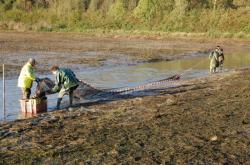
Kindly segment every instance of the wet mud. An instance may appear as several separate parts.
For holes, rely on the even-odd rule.
[[[137,95],[125,95],[120,98],[79,104],[75,107],[42,114],[33,118],[0,123],[0,164],[181,164],[250,164],[250,116],[249,112],[250,92],[250,69],[237,69],[201,78],[186,80],[177,86],[145,90]],[[140,39],[117,38],[114,40],[106,37],[98,40],[111,41],[101,45],[100,51],[105,49],[117,52],[124,53],[123,44],[117,45],[117,41],[122,42],[141,42],[140,46],[133,43],[129,46],[125,44],[126,52],[131,59],[136,58],[138,62],[149,61],[156,57],[153,52],[149,59],[136,53],[140,51],[142,45],[155,51],[166,51],[175,47],[187,48],[184,53],[197,52],[210,49],[215,44],[222,44],[229,54],[234,49],[249,52],[249,41],[234,42],[229,40],[205,41],[205,39],[189,39],[193,44],[187,44],[188,39],[170,39],[166,41],[155,41]],[[70,34],[65,36],[55,33],[55,37],[39,34],[29,35],[0,33],[4,37],[0,39],[3,44],[0,49],[5,51],[4,57],[19,61],[16,57],[11,57],[8,53],[18,51],[44,51],[47,44],[49,52],[69,52],[72,47],[72,52],[82,51],[86,52],[87,43],[97,39]],[[164,60],[174,55],[163,53]],[[178,52],[176,58],[183,57],[183,52]],[[63,63],[68,61],[63,58],[57,63]],[[13,68],[12,76],[16,75],[17,70]],[[10,43],[14,43],[12,47],[2,41]],[[24,43],[34,42],[24,47]],[[64,40],[59,43],[59,39]],[[20,61],[25,58],[22,56]]]
[[[1,135],[0,141],[1,146],[0,163],[7,164],[17,164],[21,163],[30,164],[34,163],[57,164],[72,164],[76,163],[91,164],[122,164],[125,162],[129,164],[242,164],[249,164],[249,148],[250,126],[249,106],[250,96],[250,69],[245,69],[222,75],[218,74],[207,78],[198,79],[186,82],[185,85],[174,88],[160,90],[158,95],[132,98],[128,97],[121,100],[111,102],[84,104],[80,107],[70,108],[65,110],[48,113],[35,118],[6,123],[1,124]]]
[[[0,32],[0,43],[1,61],[6,64],[6,75],[8,78],[17,77],[21,68],[28,58],[33,57],[39,62],[36,69],[39,74],[47,74],[49,69],[52,65],[61,65],[69,67],[77,71],[91,67],[110,66],[133,65],[144,62],[154,62],[174,60],[184,58],[193,58],[199,56],[207,56],[208,52],[217,45],[221,45],[225,49],[225,53],[231,53],[235,51],[240,52],[250,52],[250,41],[240,41],[217,39],[206,39],[178,38],[156,39],[157,38],[144,39],[143,37],[137,38],[110,36],[106,37],[90,36],[72,33],[26,33],[4,32]],[[2,67],[0,70],[0,77],[2,74]]]

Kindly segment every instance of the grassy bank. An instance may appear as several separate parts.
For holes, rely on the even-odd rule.
[[[88,0],[84,0],[68,1],[64,0],[48,2],[42,1],[36,1],[23,0],[19,1],[13,1],[9,4],[8,1],[0,2],[0,30],[33,31],[60,32],[92,32],[102,34],[102,33],[133,34],[153,34],[183,36],[201,36],[220,37],[249,38],[250,34],[250,10],[248,2],[232,1],[232,3],[222,1],[215,6],[210,3],[190,1],[183,0],[178,2],[173,0],[166,3],[165,1],[141,0],[131,0],[127,1],[121,0],[112,1]]]

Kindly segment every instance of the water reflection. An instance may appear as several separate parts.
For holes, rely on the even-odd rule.
[[[208,76],[209,66],[209,61],[208,57],[198,57],[191,59],[185,59],[174,61],[168,61],[153,63],[141,64],[134,66],[107,67],[97,68],[89,68],[83,69],[76,73],[79,78],[84,80],[94,86],[101,88],[115,88],[129,86],[134,86],[157,80],[162,79],[174,74],[180,74],[186,72],[181,79],[187,79],[204,76]],[[13,120],[22,117],[18,114],[20,114],[20,105],[19,100],[21,96],[21,90],[17,86],[17,80],[16,79],[12,80],[6,80],[6,100],[7,116],[8,120]],[[250,55],[248,54],[234,53],[236,54],[226,54],[225,59],[225,63],[224,68],[229,69],[243,67],[250,67]],[[48,106],[50,111],[55,107],[57,95],[48,96]],[[39,77],[49,77],[53,79],[53,76],[49,75],[39,75]],[[3,119],[3,109],[0,112],[0,120]],[[185,71],[195,66],[192,71],[187,72]],[[0,98],[0,105],[2,108],[2,95]],[[68,101],[68,96],[63,99]],[[36,85],[34,83],[33,92]],[[0,91],[2,91],[2,85],[0,87]],[[0,83],[2,84],[2,80]]]

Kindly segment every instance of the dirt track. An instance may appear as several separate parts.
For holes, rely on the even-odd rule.
[[[205,78],[190,81],[181,87],[163,90],[158,95],[133,98],[128,98],[118,101],[88,105],[44,114],[36,118],[0,124],[0,164],[117,164],[223,164],[250,164],[250,117],[249,113],[250,91],[250,69],[246,69],[223,74],[219,74]],[[77,40],[79,51],[85,51],[84,45],[81,49],[80,42],[88,40],[71,34],[64,35],[58,34],[51,38],[49,34],[43,35],[39,34],[29,35],[0,33],[1,48],[2,52],[40,51],[47,45],[50,51],[70,51],[70,47],[75,50],[72,40]],[[223,41],[224,49],[231,50],[232,45],[236,45],[236,49],[250,50],[247,40],[235,44],[231,41]],[[187,44],[193,46],[197,43],[194,51],[200,50],[204,48],[210,48],[215,44],[209,41],[205,46],[202,39],[192,39],[193,45]],[[188,40],[178,41],[170,38],[169,42],[158,41],[166,45],[159,48],[161,51],[166,48],[186,42]],[[140,50],[140,46],[133,45],[128,46],[136,57],[136,51]],[[144,46],[150,47],[150,40],[145,42],[140,40]],[[117,38],[123,42],[132,42],[127,39]],[[105,43],[101,48],[109,49]],[[153,45],[152,53],[156,51]],[[19,57],[13,57],[17,62]],[[122,50],[113,49],[118,52]],[[59,38],[64,41],[59,42]],[[9,43],[13,43],[11,48]],[[93,37],[88,39],[92,41]]]

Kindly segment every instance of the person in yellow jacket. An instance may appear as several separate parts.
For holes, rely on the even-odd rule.
[[[33,83],[34,79],[37,83],[39,80],[39,78],[36,78],[35,75],[34,71],[34,67],[36,64],[36,63],[35,59],[31,58],[30,58],[27,63],[23,66],[18,79],[18,87],[20,87],[22,89],[23,99],[29,99],[31,94],[31,90]]]

